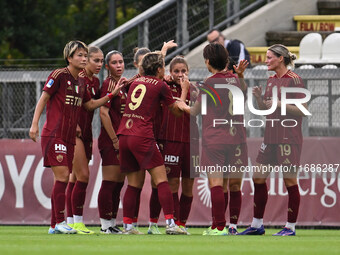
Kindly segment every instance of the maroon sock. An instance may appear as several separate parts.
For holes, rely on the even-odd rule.
[[[237,224],[239,218],[241,207],[242,198],[241,191],[236,191],[234,192],[230,191],[230,205],[229,209],[230,213],[230,223],[233,224]]]
[[[54,228],[55,228],[56,221],[55,214],[54,205],[53,192],[51,195],[51,227]]]
[[[187,220],[190,212],[193,198],[192,196],[190,197],[187,196],[182,193],[181,195],[180,202],[180,225],[186,226],[185,225]]]
[[[213,222],[212,229],[216,228],[219,230],[223,230],[226,224],[224,209],[225,207],[225,200],[224,196],[223,187],[221,186],[216,186],[212,188],[211,189],[211,196],[212,208]]]
[[[226,212],[228,205],[228,192],[226,192],[224,193],[225,203],[225,208],[224,212],[226,213]]]
[[[110,220],[112,217],[112,193],[115,186],[115,183],[111,181],[109,181],[103,180],[102,183],[98,196],[98,206],[99,214],[100,218]]]
[[[174,208],[174,203],[171,191],[169,185],[167,181],[163,182],[162,182],[157,185],[159,201],[163,209],[163,214],[164,212],[165,219],[171,219],[173,218]]]
[[[177,221],[179,220],[180,208],[180,204],[178,194],[178,192],[174,193],[172,193],[174,205],[174,213],[173,211],[174,216],[174,220]]]
[[[75,184],[76,183],[70,182],[69,182],[66,189],[66,205],[67,213],[67,217],[73,217],[72,206],[72,194]]]
[[[296,223],[298,214],[299,210],[300,200],[300,195],[298,185],[295,185],[287,188],[289,200],[288,203],[288,222],[292,223]]]
[[[263,219],[263,217],[267,201],[268,197],[268,192],[266,183],[262,184],[258,184],[254,183],[255,190],[254,197],[254,218]]]
[[[142,189],[139,189],[139,191],[136,202],[136,206],[134,215],[133,222],[136,222],[134,223],[138,222],[138,218],[140,205],[140,198]]]
[[[124,182],[115,182],[115,186],[113,190],[112,197],[112,218],[116,218],[117,216],[118,208],[119,210],[120,196],[121,190],[124,184]]]
[[[86,190],[88,183],[77,181],[76,180],[75,186],[72,193],[72,207],[73,215],[83,216],[83,209],[85,201],[86,194]]]
[[[150,198],[149,206],[150,216],[150,222],[152,222],[157,223],[158,221],[159,216],[161,209],[161,204],[159,203],[158,194],[158,189],[156,188],[152,188],[152,192]]]
[[[56,223],[60,223],[64,221],[65,219],[64,213],[65,209],[65,197],[66,199],[65,193],[67,185],[67,183],[58,181],[56,181],[53,188],[53,193],[54,209],[56,221]]]
[[[138,194],[140,194],[140,189],[132,186],[128,185],[124,196],[123,203],[123,222],[127,224],[132,224],[134,215],[135,213],[136,202],[138,198]]]

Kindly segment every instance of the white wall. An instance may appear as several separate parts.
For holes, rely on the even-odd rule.
[[[222,32],[227,39],[238,39],[244,42],[246,46],[266,46],[265,33],[268,31],[283,31],[296,30],[296,25],[293,20],[294,15],[317,15],[317,0],[275,0],[244,18],[237,24],[223,31]],[[186,58],[190,67],[204,67],[204,60],[202,55],[203,49],[207,43],[207,41],[194,49],[186,55]]]

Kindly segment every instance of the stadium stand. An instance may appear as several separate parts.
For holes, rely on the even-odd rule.
[[[304,36],[299,45],[299,56],[298,61],[295,62],[297,63],[312,63],[316,61],[319,62],[321,57],[322,43],[322,36],[318,33],[311,33]]]
[[[322,50],[322,62],[329,63],[340,63],[340,46],[339,48],[340,42],[340,34],[338,33],[333,33],[327,37],[323,43]]]

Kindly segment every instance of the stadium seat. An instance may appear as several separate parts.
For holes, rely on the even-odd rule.
[[[316,68],[312,65],[309,65],[305,64],[307,65],[302,65],[299,67],[297,68],[302,69],[314,69]]]
[[[300,47],[299,58],[296,62],[297,63],[307,63],[320,62],[321,57],[322,41],[322,36],[318,33],[310,33],[305,36],[302,39],[299,46]]]
[[[326,65],[322,66],[322,69],[337,69],[337,66],[336,65],[328,64],[330,65]]]
[[[335,127],[340,127],[340,98],[336,99],[335,101],[332,105],[332,126]]]
[[[326,38],[323,43],[322,48],[322,62],[335,62],[340,63],[340,46],[339,48],[340,42],[340,33],[333,33],[326,37]]]
[[[312,100],[308,107],[308,109],[311,113],[313,115],[308,117],[308,121],[309,127],[328,127],[329,125],[328,121],[329,121],[328,111],[329,111],[328,101],[328,97],[324,96],[319,96]]]

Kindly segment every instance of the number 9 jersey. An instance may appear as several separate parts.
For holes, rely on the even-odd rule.
[[[149,76],[144,76],[135,80],[132,84],[129,89],[125,110],[118,131],[118,135],[128,135],[149,138],[154,138],[153,123],[158,107],[159,109],[160,102],[167,106],[172,105],[175,101],[172,96],[169,86],[162,80]]]

